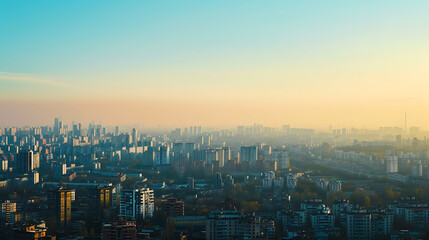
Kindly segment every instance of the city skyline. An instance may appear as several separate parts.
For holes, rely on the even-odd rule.
[[[337,127],[377,128],[381,126],[403,126],[403,113],[408,112],[410,125],[429,129],[427,109],[429,102],[425,91],[429,86],[427,69],[429,33],[425,31],[429,18],[425,12],[429,3],[421,1],[406,3],[398,1],[382,1],[365,3],[273,1],[269,4],[261,2],[192,1],[186,2],[160,2],[142,1],[125,3],[93,1],[19,3],[12,1],[2,1],[0,5],[0,82],[0,126],[46,125],[50,123],[53,116],[63,116],[64,120],[101,121],[108,125],[141,123],[148,127],[167,126],[206,125],[220,127],[260,123],[266,125],[279,126],[285,123],[299,127],[323,129],[330,125]]]
[[[65,240],[71,239],[100,240],[241,240],[343,239],[352,240],[401,239],[406,240],[429,239],[429,98],[426,91],[429,87],[429,13],[429,1],[369,0],[358,1],[228,0],[204,1],[200,0],[174,1],[132,0],[0,1],[0,239]]]
[[[0,126],[0,128],[30,128],[51,127],[55,125],[54,121],[60,120],[62,124],[70,129],[74,125],[79,125],[83,128],[100,125],[104,126],[112,131],[117,127],[124,128],[128,131],[134,128],[145,131],[162,131],[160,132],[167,131],[168,132],[172,130],[192,128],[193,127],[202,127],[206,130],[212,131],[227,130],[236,130],[241,127],[248,128],[269,128],[270,130],[275,129],[279,131],[286,127],[292,129],[303,129],[314,130],[321,133],[325,132],[330,133],[334,130],[339,130],[343,131],[344,129],[348,131],[353,130],[367,130],[371,131],[386,130],[390,129],[397,132],[399,130],[401,131],[401,135],[411,135],[410,131],[418,132],[421,134],[425,134],[428,129],[422,128],[419,126],[411,125],[407,125],[406,112],[403,121],[404,121],[402,126],[393,126],[381,125],[377,127],[368,127],[364,126],[360,127],[352,126],[337,126],[331,125],[320,128],[316,128],[309,126],[307,127],[292,125],[288,123],[284,123],[279,125],[265,125],[258,122],[233,125],[218,126],[194,124],[172,125],[171,126],[159,124],[154,126],[148,126],[143,123],[127,123],[123,124],[113,123],[107,123],[101,120],[97,121],[93,120],[87,121],[83,121],[78,119],[68,120],[64,120],[62,116],[58,116],[46,123],[40,124],[34,123],[30,125],[19,125],[19,124]]]

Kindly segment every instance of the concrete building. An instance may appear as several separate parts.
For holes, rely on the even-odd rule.
[[[282,211],[278,211],[277,214],[277,220],[281,222],[284,230],[304,227],[306,224],[306,216],[305,211],[301,210],[296,211],[290,210],[284,210]]]
[[[61,187],[57,190],[53,190],[49,192],[48,198],[50,211],[51,215],[54,216],[55,220],[53,226],[60,229],[64,231],[68,231],[70,227],[71,222],[72,202],[74,198],[75,193],[74,189],[65,189]]]
[[[295,189],[297,185],[297,179],[295,174],[291,173],[290,172],[287,176],[286,180],[286,184],[288,189]]]
[[[415,162],[412,166],[412,176],[415,177],[422,177],[423,175],[423,166],[421,162],[422,161],[419,161]]]
[[[329,190],[334,192],[338,192],[341,191],[342,187],[341,181],[337,180],[335,181],[333,181],[329,183]]]
[[[163,200],[161,204],[162,208],[162,211],[169,217],[185,216],[184,207],[184,202],[182,201],[178,201],[177,199],[173,198],[168,198],[170,199]]]
[[[273,187],[277,189],[282,189],[284,185],[284,179],[280,177],[276,178],[274,178],[273,181]]]
[[[124,217],[124,218],[133,220],[138,219],[145,219],[148,217],[152,217],[154,212],[154,199],[153,190],[146,188],[138,188],[140,189],[126,190],[122,190],[120,198],[120,216]]]
[[[275,230],[274,221],[265,219],[258,217],[243,214],[242,212],[236,211],[212,211],[209,216],[206,222],[206,240],[214,240],[243,239],[247,240],[254,239],[274,239],[274,234]]]
[[[398,172],[398,157],[396,156],[387,156],[385,161],[386,169],[386,173],[394,173]]]
[[[407,223],[412,225],[419,229],[427,229],[429,226],[429,207],[421,207],[415,206],[417,207],[406,207],[404,210],[404,216],[405,220]]]
[[[17,156],[17,167],[16,172],[19,173],[28,173],[32,171],[33,169],[33,151],[22,150],[24,151],[20,151]]]
[[[374,237],[372,233],[372,227],[371,214],[370,214],[365,211],[354,211],[356,212],[351,212],[347,214],[347,238],[350,240],[357,240],[368,239],[366,240],[374,239]]]
[[[272,161],[277,162],[277,165],[278,169],[282,170],[290,168],[289,167],[289,155],[286,149],[275,149],[277,150],[273,150],[271,155]]]
[[[11,214],[16,212],[17,210],[17,206],[16,202],[13,202],[9,200],[6,200],[6,201],[2,203],[2,224],[11,223]]]
[[[129,221],[127,221],[121,218],[119,220],[111,222],[112,223],[103,224],[102,231],[102,240],[115,240],[119,239],[124,240],[136,240],[137,232],[136,226],[135,222]]]
[[[33,161],[32,165],[33,165],[32,169],[34,170],[38,170],[40,167],[40,154],[38,152],[34,152],[33,155]]]
[[[323,232],[327,229],[335,227],[334,226],[334,215],[326,213],[316,213],[318,214],[313,214],[310,216],[311,220],[311,225],[314,230],[317,234],[319,232]]]
[[[193,177],[188,177],[187,180],[187,186],[189,190],[193,190],[195,187],[195,181]]]
[[[341,213],[346,211],[348,206],[350,205],[349,200],[344,199],[340,199],[336,201],[335,201],[332,206],[332,214],[333,212],[334,216],[338,217],[342,214]]]
[[[375,210],[351,209],[346,214],[346,221],[347,235],[348,239],[383,239],[387,237],[393,229],[393,224],[394,214],[390,212]]]
[[[242,146],[240,149],[240,162],[249,162],[251,166],[254,166],[256,161],[258,160],[258,150],[256,146]]]

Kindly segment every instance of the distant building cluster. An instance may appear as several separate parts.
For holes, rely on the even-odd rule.
[[[65,124],[57,117],[51,126],[0,128],[0,159],[1,163],[0,184],[1,224],[0,239],[246,239],[424,239],[429,225],[429,209],[426,197],[429,180],[427,141],[416,138],[425,133],[416,128],[401,136],[398,129],[382,128],[378,130],[336,129],[324,132],[284,125],[280,128],[268,127],[258,124],[220,130],[195,126],[160,132],[144,130],[141,125],[114,127],[91,123],[85,126],[80,123]],[[414,193],[417,197],[405,197],[405,193]]]

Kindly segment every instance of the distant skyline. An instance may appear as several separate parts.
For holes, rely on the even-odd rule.
[[[84,122],[101,121],[106,125],[143,124],[148,127],[164,126],[177,127],[196,125],[226,127],[259,123],[269,126],[288,124],[294,127],[325,129],[330,125],[335,127],[377,128],[381,126],[404,127],[404,113],[407,112],[407,126],[429,129],[429,67],[429,18],[427,1],[361,1],[355,2],[333,1],[171,1],[42,1],[0,1],[0,126],[51,125],[55,116],[62,116],[65,122],[76,120]]]

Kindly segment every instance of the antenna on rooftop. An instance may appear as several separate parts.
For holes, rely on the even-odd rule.
[[[407,134],[407,114],[405,111],[405,127],[404,132],[406,136]]]

